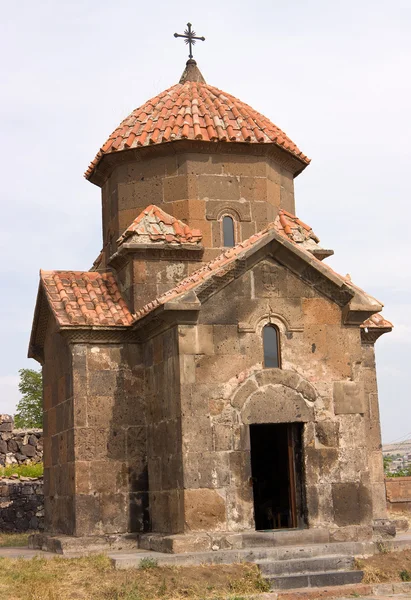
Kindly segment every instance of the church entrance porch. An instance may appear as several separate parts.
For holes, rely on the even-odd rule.
[[[277,424],[250,424],[251,460],[252,481],[253,489],[255,528],[258,531],[304,527],[304,512],[302,476],[302,454],[301,450],[303,425],[299,423],[281,423]]]

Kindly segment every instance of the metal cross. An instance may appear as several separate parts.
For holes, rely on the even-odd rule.
[[[195,32],[196,31],[192,31],[191,27],[192,27],[191,23],[187,23],[187,28],[184,32],[184,34],[182,34],[174,33],[174,37],[180,37],[184,38],[185,42],[185,43],[189,45],[189,58],[191,59],[193,58],[192,51],[192,46],[195,45],[197,39],[198,40],[205,41],[205,37],[196,37]]]

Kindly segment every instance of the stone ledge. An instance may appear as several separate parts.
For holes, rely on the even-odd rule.
[[[137,550],[137,534],[124,534],[80,537],[61,535],[54,536],[46,533],[34,533],[29,536],[28,545],[29,549],[40,550],[64,555],[69,554],[83,554],[129,550]]]
[[[148,533],[138,535],[138,548],[147,551],[152,551],[167,554],[177,554],[211,552],[220,553],[226,551],[258,548],[294,546],[308,546],[318,544],[341,542],[371,542],[372,528],[354,527],[340,527],[331,532],[326,528],[315,528],[280,530],[276,530],[264,532],[252,530],[241,532],[223,532],[225,531],[172,534]],[[340,535],[335,535],[337,530]]]

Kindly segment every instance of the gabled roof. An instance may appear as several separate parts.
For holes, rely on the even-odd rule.
[[[294,215],[283,209],[279,209],[279,213],[274,222],[274,226],[279,233],[298,245],[309,251],[321,260],[333,254],[333,250],[322,248],[319,243],[320,241],[313,231],[311,227],[306,224]]]
[[[127,326],[133,322],[133,318],[124,300],[121,295],[112,273],[61,271],[40,271],[41,282],[50,306],[60,326],[102,326],[106,327]]]
[[[152,301],[136,312],[136,320],[141,318],[159,306],[183,296],[188,292],[204,286],[211,280],[223,279],[235,262],[243,259],[274,239],[283,243],[290,250],[298,253],[300,258],[307,262],[310,268],[318,272],[317,279],[322,276],[340,287],[343,296],[348,300],[352,298],[356,304],[356,312],[379,312],[383,305],[377,300],[356,286],[348,279],[336,273],[333,269],[316,258],[315,253],[312,248],[308,249],[300,241],[300,237],[295,234],[296,224],[306,232],[301,234],[303,241],[310,240],[315,244],[319,241],[310,228],[292,214],[282,211],[275,221],[269,225],[263,230],[224,252],[183,280],[176,286]],[[215,289],[217,285],[211,285],[209,289]]]
[[[202,237],[201,231],[197,229],[192,229],[186,224],[165,212],[155,205],[150,205],[140,214],[124,232],[116,242],[120,245],[127,241],[132,241],[133,243],[150,244],[155,244],[159,242],[163,242],[174,245],[181,244],[189,244],[196,245],[200,244]]]
[[[132,112],[113,132],[102,146],[85,173],[85,178],[90,179],[98,164],[105,155],[130,149],[182,140],[199,140],[207,142],[243,143],[254,144],[274,144],[300,160],[303,168],[311,162],[286,134],[267,118],[233,96],[201,81],[185,80],[183,76],[182,81],[159,94]]]
[[[303,238],[307,237],[315,244],[316,237],[311,230],[294,216],[289,213],[281,215],[265,229],[224,252],[183,280],[176,286],[147,304],[135,314],[131,314],[120,292],[112,272],[41,271],[40,286],[33,325],[29,354],[36,358],[41,356],[40,348],[47,323],[45,298],[60,327],[101,328],[129,328],[159,307],[168,303],[185,302],[185,297],[192,305],[197,293],[202,301],[232,279],[240,275],[261,255],[260,251],[273,241],[278,248],[274,251],[275,259],[287,265],[287,257],[292,256],[290,269],[296,268],[301,277],[327,295],[332,290],[340,305],[347,309],[344,322],[360,326],[364,341],[373,342],[383,333],[392,329],[392,324],[377,313],[382,309],[382,304],[352,283],[349,277],[343,277],[317,258],[312,248],[308,250],[300,240],[299,234],[295,238],[292,223],[304,228]],[[159,215],[157,207],[148,207],[148,215]],[[161,211],[161,219],[169,216]]]

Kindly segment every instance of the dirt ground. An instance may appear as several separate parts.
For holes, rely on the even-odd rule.
[[[158,567],[153,564],[142,565],[139,569],[115,570],[107,557],[101,555],[86,558],[70,559],[57,557],[47,560],[40,558],[29,560],[0,558],[0,600],[189,600],[242,600],[243,595],[267,591],[267,583],[262,579],[258,569],[255,565],[242,564],[187,567]]]
[[[366,559],[358,559],[356,562],[358,568],[364,571],[364,576],[363,583],[379,583],[390,582],[411,581],[411,550],[405,550],[394,552],[386,552],[382,543],[380,553]]]

